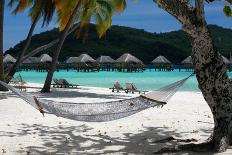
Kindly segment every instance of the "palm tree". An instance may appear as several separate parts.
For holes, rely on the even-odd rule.
[[[4,69],[3,58],[3,33],[4,17],[4,10],[5,0],[2,0],[0,4],[0,79],[1,81],[5,81]],[[2,91],[6,90],[5,88],[1,86],[0,89]]]
[[[8,5],[11,7],[16,3],[17,3],[17,5],[13,12],[15,14],[16,14],[28,8],[29,6],[30,8],[31,6],[29,15],[31,18],[32,23],[28,34],[26,40],[26,42],[17,60],[12,67],[9,72],[6,79],[8,83],[11,80],[15,73],[17,69],[20,65],[25,54],[29,47],[34,30],[41,16],[42,18],[43,16],[43,26],[49,24],[49,23],[52,18],[53,14],[55,10],[55,4],[53,0],[11,0]]]
[[[165,148],[160,151],[155,153],[161,154],[172,151],[175,152],[184,150],[209,151],[224,152],[232,143],[232,81],[229,77],[227,72],[227,68],[225,64],[221,55],[215,47],[214,42],[211,36],[211,32],[209,31],[205,16],[205,7],[204,9],[205,1],[203,0],[196,0],[192,1],[186,0],[153,0],[158,6],[170,14],[178,20],[181,24],[184,31],[188,34],[191,39],[192,45],[192,59],[198,82],[200,90],[212,113],[214,122],[214,128],[212,134],[209,139],[205,142],[198,144],[191,144],[176,146],[173,148]],[[224,11],[228,17],[231,15],[231,11],[228,7],[224,9]],[[232,0],[226,0],[231,4],[232,4]],[[209,3],[215,0],[207,0]]]
[[[83,0],[63,1],[59,1],[57,0],[58,19],[60,22],[60,29],[62,30],[62,34],[60,38],[60,40],[56,49],[53,54],[53,59],[42,90],[41,92],[50,92],[50,87],[52,79],[54,72],[56,69],[56,63],[57,65],[59,55],[65,39],[66,35],[70,28],[74,25],[75,21],[79,21],[78,36],[79,36],[83,28],[83,27],[87,27],[90,22],[92,18],[94,18],[96,23],[96,29],[99,36],[100,37],[104,34],[106,30],[110,27],[112,22],[112,18],[111,18],[114,12],[120,12],[125,9],[126,5],[126,4],[125,0]]]
[[[79,0],[76,4],[76,5],[72,12],[71,16],[70,16],[68,21],[60,36],[59,40],[58,45],[56,48],[55,52],[53,53],[53,57],[49,72],[48,72],[46,80],[44,84],[44,86],[42,90],[40,91],[43,92],[49,92],[50,90],[50,85],[52,80],[53,74],[55,70],[57,63],[59,55],[60,52],[66,37],[69,30],[71,26],[71,25],[74,21],[76,15],[78,11],[81,4],[81,0]]]

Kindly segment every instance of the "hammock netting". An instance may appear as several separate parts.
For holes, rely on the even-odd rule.
[[[91,122],[103,122],[110,121],[126,117],[152,107],[158,107],[162,106],[167,103],[167,102],[177,91],[187,80],[190,76],[188,77],[164,87],[156,91],[145,94],[134,98],[116,101],[107,102],[93,103],[76,103],[58,102],[37,98],[28,93],[19,91],[19,90],[1,81],[0,80],[0,84],[4,86],[10,90],[32,106],[37,109],[42,113],[54,114],[59,117],[80,121]]]

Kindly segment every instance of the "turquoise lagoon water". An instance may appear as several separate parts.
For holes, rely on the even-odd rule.
[[[184,78],[190,75],[192,73],[190,72],[183,72],[185,71],[179,72],[178,70],[171,72],[157,72],[153,70],[146,70],[145,72],[135,73],[112,72],[107,72],[103,71],[97,72],[87,72],[89,73],[83,72],[71,71],[67,72],[66,70],[62,70],[60,71],[55,73],[54,77],[57,78],[64,78],[71,82],[72,83],[78,84],[82,86],[87,86],[102,87],[109,88],[117,81],[121,83],[124,87],[126,82],[131,82],[135,84],[139,89],[150,90],[155,90],[169,84]],[[46,72],[41,72],[31,71],[27,72],[25,71],[24,71],[16,73],[21,75],[26,82],[37,83],[44,83],[45,77],[46,79]],[[195,76],[194,76],[190,78],[180,90],[183,91],[199,91],[197,83]],[[229,73],[231,77],[232,73]]]

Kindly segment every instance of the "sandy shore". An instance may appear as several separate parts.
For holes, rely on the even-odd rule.
[[[211,113],[201,94],[196,92],[179,92],[170,100],[168,104],[162,108],[152,108],[123,119],[101,123],[90,123],[74,121],[50,115],[43,116],[29,105],[9,92],[7,99],[0,100],[0,155],[27,154],[27,153],[35,155],[40,154],[118,154],[151,154],[156,151],[165,146],[171,146],[177,144],[176,142],[170,142],[162,143],[154,142],[170,136],[181,138],[193,138],[197,139],[201,142],[208,138],[212,130],[213,122]],[[101,88],[81,87],[78,89],[55,89],[49,94],[41,94],[35,89],[28,89],[28,91],[46,99],[66,102],[81,103],[110,101],[115,100],[133,97],[139,94],[134,95],[122,93],[112,93],[109,89]],[[232,154],[231,148],[224,154]],[[176,153],[179,154],[194,154],[188,152]],[[37,84],[28,84],[31,86],[41,86]]]

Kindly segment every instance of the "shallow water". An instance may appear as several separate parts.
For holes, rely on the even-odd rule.
[[[147,90],[155,90],[169,84],[182,79],[190,75],[192,73],[183,71],[179,72],[180,71],[176,70],[172,72],[157,72],[153,70],[146,70],[145,72],[135,73],[113,72],[107,72],[103,71],[97,72],[87,72],[89,73],[83,72],[71,71],[67,72],[66,70],[62,70],[60,71],[55,73],[54,78],[64,78],[71,82],[72,83],[78,84],[83,86],[87,86],[102,87],[109,88],[117,81],[121,83],[124,87],[126,82],[130,82],[134,83],[137,87],[137,88]],[[25,71],[24,71],[16,73],[21,75],[26,82],[37,83],[43,83],[46,77],[47,72],[41,72],[31,71],[27,72]],[[180,90],[183,91],[200,91],[198,88],[197,82],[195,76],[193,76],[182,86]],[[231,77],[232,73],[229,73]]]

